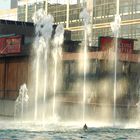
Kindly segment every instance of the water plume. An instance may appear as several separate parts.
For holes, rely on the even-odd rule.
[[[38,42],[39,41],[38,43],[39,45],[37,49],[36,50],[36,67],[35,71],[36,69],[35,76],[35,107],[34,116],[34,120],[38,119],[37,118],[38,110],[38,101],[39,87],[39,79],[40,67],[41,55],[43,52],[43,48],[45,47],[44,38],[40,37],[42,38],[39,38]]]
[[[20,116],[21,120],[23,121],[24,114],[27,113],[24,111],[27,111],[29,98],[28,94],[28,90],[25,83],[24,84],[20,86],[19,93],[19,95],[16,100],[15,105],[14,118],[15,120],[15,117]]]
[[[115,36],[118,36],[121,22],[121,18],[119,14],[118,16],[116,13],[115,17],[114,22],[111,22],[111,29]]]
[[[117,92],[116,94],[117,90],[116,92],[117,88],[117,59],[118,55],[117,57],[118,49],[117,50],[118,46],[118,42],[119,32],[121,20],[119,13],[119,1],[117,0],[117,7],[116,5],[117,9],[115,17],[114,22],[111,23],[111,27],[112,31],[113,32],[116,39],[115,42],[115,56],[114,71],[114,103],[113,118],[113,124],[115,127],[116,113],[116,96]]]
[[[35,29],[35,35],[36,33],[35,42],[35,46],[34,44],[36,55],[36,66],[35,71],[36,69],[35,76],[35,107],[34,116],[34,120],[37,120],[38,114],[38,104],[39,86],[40,72],[43,68],[43,76],[44,74],[43,82],[44,82],[42,91],[40,92],[43,92],[43,106],[44,110],[42,115],[42,119],[44,122],[45,116],[45,106],[46,102],[47,86],[47,63],[48,55],[50,52],[50,47],[49,43],[52,35],[53,27],[53,23],[54,19],[53,18],[50,14],[48,16],[43,9],[41,9],[34,13],[33,18],[34,23],[36,28]],[[39,64],[41,63],[45,64],[43,65]]]
[[[83,59],[84,63],[84,73],[83,71],[84,75],[83,92],[83,124],[85,121],[85,111],[86,97],[86,80],[87,66],[88,55],[87,54],[87,45],[88,41],[87,43],[88,31],[88,27],[90,20],[90,16],[88,12],[87,13],[87,9],[83,9],[83,11],[81,11],[80,16],[81,19],[83,19],[84,27],[84,61]]]
[[[86,25],[88,25],[90,20],[90,16],[86,8],[85,8],[80,12],[80,16],[79,14],[80,19],[83,19],[84,26],[86,27]]]
[[[57,80],[58,80],[57,77],[57,70],[58,60],[60,60],[59,58],[63,57],[62,56],[62,46],[64,39],[64,28],[62,24],[59,24],[56,28],[54,37],[53,42],[53,47],[54,47],[52,51],[52,54],[54,62],[54,74],[53,89],[53,120],[56,120],[56,108],[55,110],[56,106],[56,96]]]

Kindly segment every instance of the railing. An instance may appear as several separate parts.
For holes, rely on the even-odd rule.
[[[98,52],[88,52],[88,58],[91,59],[106,60],[113,60],[115,55],[114,54],[113,52],[105,52],[102,51]],[[136,63],[140,62],[140,54],[132,54],[120,53],[118,56],[118,60],[123,61],[134,62],[138,62]],[[71,60],[77,60],[82,58],[83,60],[83,57],[81,57],[82,53],[63,53],[63,59],[64,61]]]
[[[7,47],[3,48],[0,49],[0,54],[6,54]]]

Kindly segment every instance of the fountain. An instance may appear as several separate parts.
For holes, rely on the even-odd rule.
[[[49,42],[52,35],[53,25],[53,17],[50,15],[46,15],[46,13],[41,9],[35,13],[33,17],[34,22],[36,26],[36,36],[35,43],[36,59],[36,67],[35,82],[36,80],[35,87],[35,105],[34,118],[35,122],[37,120],[38,110],[38,104],[39,86],[39,79],[42,78],[38,76],[40,76],[40,70],[45,69],[44,72],[44,87],[43,85],[44,90],[40,92],[43,92],[43,105],[44,107],[42,117],[43,122],[45,118],[45,108],[46,102],[47,84],[47,60],[48,54],[50,50],[49,46]],[[41,65],[40,64],[43,60],[44,67]]]
[[[24,85],[21,85],[19,91],[19,95],[16,100],[15,103],[14,119],[15,121],[19,116],[22,121],[23,121],[23,118],[25,121],[25,114],[27,113],[28,105],[29,96],[28,95],[28,90],[26,86],[26,84],[22,84]]]
[[[57,75],[58,67],[58,61],[61,61],[61,54],[62,50],[61,46],[63,42],[64,30],[63,26],[61,24],[57,26],[54,34],[52,37],[53,25],[53,17],[50,15],[46,15],[46,13],[42,10],[40,10],[35,13],[33,19],[36,26],[36,34],[35,43],[34,47],[36,55],[35,60],[36,62],[35,67],[35,99],[34,120],[37,121],[39,112],[38,113],[39,99],[42,95],[43,97],[42,102],[43,106],[42,113],[42,121],[43,125],[45,123],[46,115],[46,111],[47,111],[47,116],[49,112],[46,109],[48,98],[47,100],[48,92],[50,93],[52,92],[51,96],[49,94],[49,99],[51,97],[52,101],[52,115],[53,121],[54,123],[57,119],[56,108],[56,99],[57,83],[58,79]],[[86,74],[87,76],[88,58],[87,52],[88,50],[88,38],[90,35],[89,26],[90,28],[90,18],[89,14],[86,9],[82,9],[84,10],[80,13],[80,19],[82,19],[84,24],[84,37],[83,58],[83,76],[84,74],[83,81],[83,90],[82,111],[82,120],[85,125],[85,123],[86,105],[86,101],[88,97],[87,93],[87,89],[86,85],[87,81]],[[113,117],[114,119],[113,124],[115,127],[116,109],[116,91],[117,63],[117,47],[115,49],[115,57],[114,88],[114,106]],[[118,14],[115,16],[115,20],[112,24],[111,22],[111,27],[115,37],[116,37],[116,45],[114,46],[117,46],[117,39],[118,37],[120,25],[120,17]],[[49,87],[52,90],[48,91],[48,81],[48,80],[52,82],[53,84],[53,88]],[[49,70],[48,71],[48,67],[52,67],[50,63],[54,65],[53,69]],[[48,78],[48,73],[53,75],[52,78]],[[43,86],[39,87],[40,83]],[[53,37],[53,39],[50,38]]]
[[[138,81],[137,91],[136,91],[138,95],[138,102],[136,104],[138,115],[138,119],[140,119],[140,78]]]
[[[43,93],[43,102],[42,117],[42,121],[43,125],[45,123],[46,113],[47,94],[48,90],[51,94],[51,88],[50,91],[49,91],[48,86],[48,79],[53,81],[53,92],[52,114],[53,120],[56,120],[56,98],[57,80],[57,74],[58,68],[57,70],[58,62],[59,61],[61,61],[62,53],[61,55],[62,50],[61,46],[63,42],[64,38],[64,28],[62,24],[57,25],[54,35],[52,35],[53,27],[53,17],[50,15],[46,15],[46,14],[42,9],[38,11],[37,11],[33,17],[34,22],[36,26],[36,35],[34,49],[36,54],[35,58],[36,64],[35,63],[36,66],[35,71],[36,69],[35,76],[35,104],[34,119],[35,121],[38,120],[38,109],[39,103],[38,105],[39,100],[38,100],[42,93]],[[43,83],[42,89],[39,88],[40,82],[39,84],[40,79]],[[48,77],[48,72],[49,74],[49,76],[53,74],[53,78]],[[52,67],[53,65],[49,65],[52,63],[54,64],[54,67],[53,69]],[[52,38],[53,36],[53,40]],[[43,78],[42,76],[43,74]]]
[[[115,57],[114,62],[115,60],[114,69],[114,103],[113,118],[113,126],[115,126],[116,116],[116,101],[117,87],[117,63],[118,49],[118,42],[119,32],[121,20],[121,18],[119,14],[119,0],[117,0],[117,7],[116,5],[117,8],[114,22],[111,23],[111,27],[112,31],[113,32],[116,39],[115,42]]]
[[[56,100],[55,101],[56,96],[57,80],[57,69],[58,71],[57,66],[58,60],[60,61],[61,56],[62,58],[62,50],[61,45],[63,44],[64,36],[64,28],[62,24],[59,24],[56,28],[54,37],[53,44],[54,48],[53,48],[52,52],[54,63],[54,76],[53,91],[53,119],[55,122],[56,118],[56,112],[55,108]]]
[[[89,14],[86,9],[82,9],[84,10],[80,13],[80,18],[83,19],[84,25],[84,57],[83,55],[84,59],[83,57],[84,61],[83,59],[84,63],[84,70],[83,71],[84,75],[84,79],[83,82],[84,80],[83,87],[83,104],[82,102],[83,106],[83,123],[85,123],[85,113],[86,99],[86,81],[87,67],[87,62],[88,58],[87,51],[87,44],[88,46],[87,42],[88,44],[87,40],[88,34],[88,30],[90,18]]]
[[[80,18],[83,19],[84,25],[84,42],[83,53],[83,65],[82,94],[82,116],[82,122],[79,118],[79,122],[63,122],[63,117],[61,121],[57,121],[58,114],[57,105],[57,94],[59,79],[59,66],[61,62],[62,56],[62,46],[64,38],[64,28],[62,24],[59,24],[56,28],[53,36],[53,18],[51,15],[47,15],[42,9],[36,12],[33,18],[36,28],[36,34],[34,46],[35,58],[34,83],[33,82],[34,94],[34,98],[33,107],[29,108],[34,110],[34,121],[23,123],[22,122],[22,126],[15,123],[8,124],[8,129],[6,128],[0,132],[0,138],[5,139],[10,139],[11,137],[15,139],[22,139],[25,134],[25,139],[31,138],[44,139],[48,138],[51,139],[99,139],[99,137],[102,139],[139,139],[139,130],[135,130],[112,128],[112,123],[108,125],[102,123],[96,123],[93,118],[101,112],[107,112],[102,106],[106,105],[101,102],[102,100],[96,103],[91,103],[92,97],[97,98],[103,97],[108,100],[106,93],[110,87],[110,81],[105,79],[98,83],[97,84],[99,92],[92,90],[92,91],[89,97],[87,87],[88,77],[87,79],[88,55],[87,53],[88,49],[88,43],[89,31],[90,17],[86,9],[82,9],[84,10],[80,14]],[[117,63],[118,55],[117,57],[118,48],[117,50],[118,42],[119,32],[121,20],[119,13],[119,1],[117,0],[117,11],[114,22],[111,25],[112,32],[114,33],[115,39],[114,64],[113,79],[114,80],[113,85],[113,127],[116,127],[116,112],[117,88]],[[28,96],[28,90],[25,83],[20,88],[18,97],[15,104],[15,109],[14,116],[16,121],[18,115],[23,121],[24,115],[27,112],[25,108],[28,104],[29,97]],[[91,117],[94,120],[87,127],[87,121],[88,121],[86,116],[90,111],[94,112]],[[72,115],[68,107],[67,110],[67,116]],[[49,112],[51,115],[51,124],[49,121],[48,116]],[[43,127],[39,125],[36,122],[41,120]],[[136,105],[139,110],[140,106],[140,101]],[[18,135],[13,136],[12,133],[16,134],[18,130]],[[94,110],[87,110],[93,107],[94,104]],[[82,125],[85,124],[82,130],[81,128],[81,121]],[[98,94],[102,93],[99,88],[106,94]],[[124,126],[121,128],[127,128],[128,126]],[[44,125],[47,121],[47,127]],[[62,111],[64,106],[61,106]],[[99,107],[102,109],[98,109],[97,106]],[[74,104],[78,104],[76,101]],[[100,117],[97,119],[100,121]],[[70,101],[70,106],[72,104]],[[96,127],[96,129],[92,127]]]

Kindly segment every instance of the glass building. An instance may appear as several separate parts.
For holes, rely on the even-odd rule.
[[[83,38],[82,25],[83,25],[82,21],[79,17],[79,15],[82,9],[86,7],[90,14],[90,20],[92,32],[91,36],[92,40],[91,42],[93,46],[97,46],[98,44],[98,37],[102,35],[103,36],[111,36],[113,35],[110,27],[110,22],[114,21],[114,17],[116,13],[116,0],[86,0],[88,1],[80,0],[18,0],[18,20],[23,21],[27,21],[32,22],[32,17],[34,12],[41,8],[42,8],[48,13],[52,14],[54,18],[54,20],[56,24],[61,23],[63,23],[66,29],[71,30],[72,34],[71,35],[71,39],[74,40],[82,40]],[[120,5],[119,8],[119,13],[121,17],[122,22],[121,25],[120,35],[118,36],[122,37],[131,38],[139,40],[140,34],[140,1],[138,0],[119,0]],[[134,49],[138,49],[138,47],[139,41],[137,41]]]

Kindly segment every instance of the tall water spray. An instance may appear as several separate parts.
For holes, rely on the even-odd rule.
[[[55,110],[56,106],[56,96],[57,80],[58,80],[57,77],[57,69],[58,57],[60,61],[61,57],[62,57],[62,49],[61,47],[63,43],[64,37],[64,28],[62,24],[59,24],[56,28],[54,37],[53,44],[54,47],[52,51],[52,54],[54,62],[54,74],[53,89],[53,120],[57,119],[56,118],[56,108]]]
[[[90,17],[89,12],[88,14],[87,9],[83,9],[83,10],[80,14],[80,18],[83,19],[84,25],[84,59],[83,57],[84,61],[83,59],[84,63],[84,73],[83,71],[84,75],[83,92],[83,124],[85,121],[85,112],[86,98],[86,80],[87,66],[88,55],[87,54],[87,42],[88,44],[87,40],[88,34],[88,28],[89,30],[88,26],[89,28]]]
[[[118,51],[118,47],[117,49],[118,45],[119,30],[120,28],[121,18],[119,14],[119,0],[116,0],[116,13],[114,22],[111,23],[111,27],[113,34],[114,32],[115,40],[115,58],[114,62],[115,60],[114,67],[114,100],[113,115],[113,126],[115,126],[116,116],[116,101],[117,87],[117,63]]]
[[[44,124],[46,113],[46,108],[45,110],[46,106],[46,102],[47,90],[47,49],[46,48],[44,54],[45,52],[44,60],[44,70],[45,68],[44,77],[44,85],[43,98],[43,109],[42,120],[43,124]]]
[[[136,103],[138,115],[138,119],[140,119],[140,78],[138,81],[137,88],[138,100],[138,102]]]
[[[34,14],[33,19],[34,23],[36,26],[36,32],[35,45],[36,59],[36,63],[35,84],[35,105],[34,116],[34,120],[37,120],[38,110],[38,102],[39,86],[39,82],[40,72],[39,72],[42,68],[46,69],[44,71],[44,78],[43,95],[43,111],[42,118],[44,122],[45,114],[45,106],[46,102],[47,84],[47,59],[48,55],[47,55],[50,49],[49,46],[49,42],[52,35],[53,27],[53,17],[50,15],[46,15],[46,13],[41,9]],[[40,65],[40,61],[41,62],[43,61],[44,66]]]
[[[20,117],[23,122],[24,115],[26,110],[27,111],[26,109],[28,108],[28,100],[29,102],[28,90],[26,86],[26,84],[22,84],[24,85],[21,85],[19,91],[19,95],[16,100],[15,105],[14,118],[17,118],[15,117],[20,116]]]

